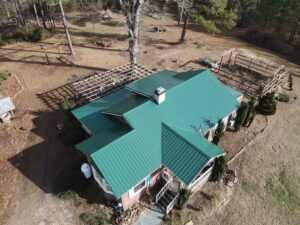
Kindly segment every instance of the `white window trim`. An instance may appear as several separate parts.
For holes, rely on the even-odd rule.
[[[138,194],[142,191],[149,185],[150,185],[148,181],[147,183],[147,180],[148,176],[145,178],[129,190],[128,193],[130,199],[137,195]],[[141,183],[142,183],[145,182],[144,186],[137,191],[136,192],[134,191],[135,187],[139,186]],[[150,174],[149,176],[151,176]]]

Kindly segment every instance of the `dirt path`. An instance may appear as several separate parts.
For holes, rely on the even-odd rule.
[[[80,26],[75,22],[78,18],[76,14],[71,16],[72,20],[71,31],[75,46],[75,50],[79,57],[75,60],[76,66],[71,67],[60,63],[57,59],[57,49],[51,44],[65,41],[63,35],[58,35],[41,43],[47,47],[52,65],[46,65],[45,56],[38,45],[26,43],[10,46],[0,50],[0,70],[8,70],[18,75],[25,88],[23,95],[28,103],[28,110],[32,126],[27,128],[28,136],[26,145],[10,160],[18,174],[15,193],[12,200],[10,216],[7,225],[43,225],[80,224],[76,210],[71,202],[64,202],[51,194],[53,179],[57,170],[64,167],[74,153],[62,147],[56,140],[56,124],[61,121],[62,115],[57,111],[50,111],[37,95],[66,84],[76,77],[80,77],[94,70],[104,70],[124,64],[128,61],[128,55],[126,51],[127,41],[123,38],[126,33],[126,27],[111,27],[96,23],[96,31],[103,37],[109,38],[114,41],[112,47],[108,49],[100,49],[91,45],[91,23]],[[174,45],[180,35],[180,29],[176,25],[176,21],[169,20],[159,21],[145,17],[142,21],[142,36],[139,55],[140,63],[152,68],[181,70],[198,69],[199,65],[188,62],[196,58],[208,56],[216,59],[224,50],[234,47],[252,48],[253,46],[230,37],[216,37],[200,32],[193,27],[189,30],[187,43],[183,45]],[[266,54],[283,63],[294,66],[285,60],[270,54],[258,48],[252,49],[262,55]],[[159,33],[149,32],[155,25],[162,25],[168,28],[167,33]],[[297,119],[294,108],[289,114],[282,113],[285,122],[290,116]],[[271,143],[281,135],[278,131],[275,136],[264,137]],[[292,127],[282,122],[288,132],[295,132]],[[195,42],[203,43],[200,48],[196,47]],[[276,130],[276,120],[272,124],[272,128]]]

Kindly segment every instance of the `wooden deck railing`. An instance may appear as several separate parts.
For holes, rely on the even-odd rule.
[[[157,194],[156,197],[156,205],[160,199],[165,193],[168,189],[173,181],[173,179],[170,179],[163,187]]]
[[[171,210],[172,210],[176,203],[180,195],[180,193],[177,193],[177,194],[174,199],[170,202],[166,209],[166,215],[168,215]]]

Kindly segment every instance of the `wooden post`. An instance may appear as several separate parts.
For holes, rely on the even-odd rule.
[[[229,64],[231,64],[231,60],[233,52],[233,49],[230,53]]]
[[[50,63],[47,51],[46,50],[44,47],[45,46],[40,45],[41,49],[44,51],[47,61],[47,65],[51,64]]]

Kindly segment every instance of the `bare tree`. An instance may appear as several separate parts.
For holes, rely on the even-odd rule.
[[[180,16],[180,21],[184,14],[184,23],[182,29],[181,37],[180,38],[179,43],[183,43],[185,40],[186,33],[188,22],[190,10],[191,9],[193,4],[192,1],[187,0],[183,0],[182,3],[179,4],[180,9],[181,7]],[[180,22],[181,24],[181,21]]]
[[[183,43],[185,40],[186,33],[187,27],[189,16],[189,12],[185,12],[184,14],[185,14],[184,22],[181,35],[179,42],[179,43]]]
[[[122,1],[124,0],[119,0],[120,5],[123,13],[125,17],[127,23],[129,35],[129,42],[130,62],[133,63],[137,63],[138,43],[139,35],[139,31],[140,11],[141,7],[144,2],[144,0],[128,0]]]
[[[24,20],[20,4],[19,0],[14,0],[14,2],[16,13],[17,14],[20,26],[26,25],[25,24],[25,20]]]
[[[39,18],[38,15],[35,1],[32,1],[32,4],[34,12],[37,22],[38,26],[40,26]]]
[[[8,19],[10,20],[11,16],[9,11],[8,8],[6,1],[7,0],[3,0],[6,11]]]
[[[75,55],[75,52],[73,47],[71,38],[68,30],[67,23],[63,7],[62,2],[61,0],[58,0],[58,2],[60,9],[62,17],[64,28],[67,40],[71,55]]]

